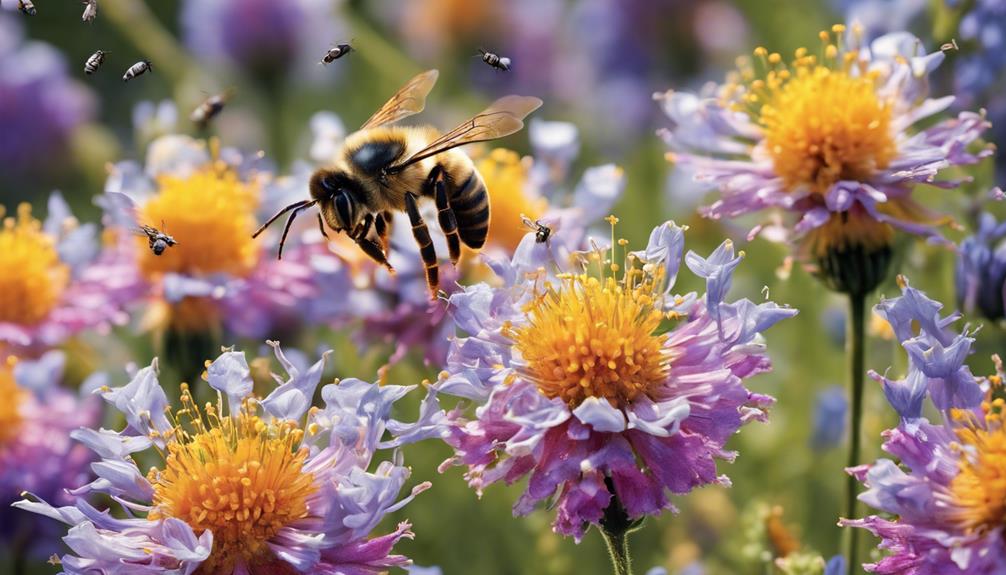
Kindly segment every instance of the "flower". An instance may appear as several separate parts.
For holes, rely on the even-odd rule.
[[[757,47],[755,64],[745,61],[713,95],[669,91],[657,96],[674,125],[661,133],[670,149],[669,159],[694,173],[696,179],[719,190],[720,197],[701,212],[711,219],[730,218],[766,210],[782,210],[794,214],[796,221],[783,237],[800,239],[800,256],[817,264],[821,276],[839,292],[870,292],[885,276],[895,229],[941,242],[938,226],[951,220],[922,206],[911,197],[915,186],[923,183],[952,190],[963,181],[936,177],[946,167],[973,164],[992,153],[991,145],[972,152],[969,148],[989,125],[982,114],[962,111],[958,116],[933,123],[930,118],[950,107],[955,97],[929,98],[927,76],[943,61],[944,53],[920,54],[920,41],[906,33],[889,34],[862,46],[862,30],[855,25],[848,36],[843,25],[835,25],[830,33],[821,31],[821,57],[802,47],[788,66],[781,55]],[[924,119],[932,125],[919,127]]]
[[[0,160],[5,165],[0,179],[28,179],[51,176],[53,172],[65,167],[70,154],[71,140],[75,129],[91,119],[95,112],[95,99],[89,90],[68,75],[66,61],[60,53],[49,44],[37,41],[23,41],[24,35],[16,16],[9,16],[0,10],[0,123],[4,128],[0,132]],[[15,2],[7,7],[17,6]]]
[[[49,198],[47,219],[42,223],[34,217],[27,203],[19,205],[16,216],[5,217],[0,232],[0,342],[20,351],[38,351],[58,344],[86,329],[106,330],[113,324],[122,324],[129,318],[124,310],[137,296],[139,284],[137,275],[122,252],[117,248],[99,246],[97,225],[79,224],[60,195],[55,193]],[[0,205],[0,218],[5,213]]]
[[[708,259],[691,252],[684,258],[691,271],[707,282],[707,295],[671,295],[683,248],[683,230],[669,222],[654,229],[645,251],[630,253],[623,266],[600,251],[583,254],[580,271],[551,274],[556,268],[549,251],[528,233],[511,260],[492,262],[502,287],[481,283],[466,287],[448,299],[455,323],[470,336],[453,340],[446,367],[434,387],[438,392],[467,398],[479,405],[472,419],[460,408],[449,412],[443,426],[456,455],[444,463],[467,466],[467,483],[477,491],[500,480],[511,483],[529,474],[528,486],[513,508],[516,515],[528,514],[542,500],[551,500],[556,508],[554,531],[580,539],[589,523],[597,524],[614,500],[634,519],[672,509],[665,491],[681,495],[702,484],[730,482],[716,472],[715,459],[732,460],[736,454],[724,449],[724,442],[749,420],[764,420],[772,398],[746,390],[741,380],[771,368],[759,333],[797,311],[770,303],[724,302],[734,269],[741,261],[727,240]]]
[[[4,398],[0,408],[0,526],[0,536],[8,540],[16,538],[32,542],[29,546],[36,555],[43,555],[55,551],[58,545],[39,521],[25,521],[9,507],[23,489],[63,503],[69,501],[63,490],[80,484],[88,478],[88,465],[92,459],[88,449],[71,441],[70,432],[82,426],[94,426],[100,414],[94,401],[83,400],[61,387],[65,357],[61,351],[49,351],[37,360],[8,358],[0,367],[0,392]],[[83,384],[86,389],[100,381],[101,375],[97,374]]]
[[[975,234],[963,240],[960,244],[955,274],[958,304],[968,314],[976,312],[993,321],[998,321],[1006,317],[1006,293],[1006,255],[1001,241],[1006,235],[1006,224],[998,223],[991,213],[982,213],[979,218],[978,229]]]
[[[975,48],[962,54],[955,66],[955,91],[961,94],[965,101],[972,101],[978,99],[995,84],[1006,68],[1006,57],[1003,52],[1006,48],[1006,5],[998,0],[976,0],[960,21],[959,28],[959,41],[966,47]]]
[[[813,429],[810,444],[816,450],[826,450],[834,447],[841,442],[845,434],[845,420],[848,408],[848,402],[844,390],[839,386],[832,386],[820,391],[817,395],[814,408]]]
[[[100,202],[105,211],[109,227],[119,232],[120,239],[150,289],[145,324],[149,327],[168,328],[181,333],[212,333],[223,327],[239,337],[258,337],[307,323],[336,322],[352,302],[331,295],[350,290],[349,273],[342,261],[330,252],[320,235],[301,238],[299,231],[291,234],[282,261],[275,258],[279,236],[267,233],[262,241],[251,237],[258,224],[275,205],[306,189],[306,174],[298,173],[286,178],[275,177],[232,150],[207,150],[204,142],[172,134],[157,139],[149,146],[145,171],[131,161],[114,166]],[[133,232],[140,223],[161,228],[178,242],[158,256],[147,246],[147,239]]]
[[[881,539],[880,548],[888,552],[875,563],[864,565],[867,572],[886,574],[912,573],[918,575],[989,574],[1002,572],[1006,565],[1006,545],[1003,537],[1006,488],[1006,432],[1001,363],[998,374],[983,381],[975,377],[964,363],[975,340],[966,332],[958,334],[949,327],[960,315],[940,318],[941,305],[902,281],[903,296],[880,303],[877,309],[889,319],[910,360],[906,379],[892,380],[874,373],[870,374],[882,383],[887,400],[901,418],[896,428],[885,431],[883,448],[900,463],[887,458],[848,470],[869,488],[858,499],[884,514],[857,519],[843,519],[841,525],[867,529]],[[921,415],[926,395],[942,415],[943,423],[932,423]]]
[[[127,386],[99,390],[106,401],[124,414],[126,425],[122,431],[83,428],[72,435],[102,458],[93,467],[98,479],[70,491],[72,505],[56,507],[32,493],[14,506],[57,519],[71,526],[63,540],[73,552],[59,558],[67,571],[115,573],[262,573],[373,574],[410,563],[404,556],[392,554],[392,546],[403,537],[412,537],[408,522],[401,522],[393,532],[372,538],[368,535],[386,515],[399,509],[430,484],[421,482],[403,500],[397,495],[410,476],[399,452],[370,469],[376,450],[398,445],[397,440],[381,441],[386,428],[406,437],[421,423],[407,424],[390,418],[391,405],[413,388],[401,386],[379,386],[352,379],[322,387],[323,408],[310,407],[322,374],[327,354],[304,371],[294,367],[275,342],[269,342],[286,376],[273,375],[278,385],[263,400],[255,397],[249,364],[242,352],[227,350],[207,366],[203,376],[218,399],[200,407],[187,384],[181,384],[181,407],[173,410],[158,379],[158,361],[136,372]],[[126,520],[90,505],[87,495],[104,494],[123,508]],[[139,462],[156,461],[145,474],[138,468]]]

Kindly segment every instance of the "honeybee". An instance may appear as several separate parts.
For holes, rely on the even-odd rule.
[[[145,73],[152,70],[152,67],[150,62],[146,60],[142,60],[129,67],[122,77],[123,82],[127,82],[132,79]]]
[[[84,68],[85,74],[90,75],[94,74],[104,62],[105,59],[108,52],[98,50],[86,60]]]
[[[31,16],[37,15],[37,11],[34,5],[31,0],[18,0],[18,10],[24,14]]]
[[[496,54],[480,48],[479,50],[482,60],[491,67],[500,71],[510,71],[511,61],[509,57],[502,57]]]
[[[155,255],[159,256],[168,248],[179,244],[173,237],[153,226],[138,223],[138,210],[130,196],[120,192],[106,192],[104,200],[106,210],[112,217],[112,223],[128,229],[132,234],[147,238],[149,247]],[[166,227],[162,221],[161,228]]]
[[[98,7],[97,0],[82,0],[85,7],[82,16],[82,22],[91,22],[95,19],[97,15],[97,11]]]
[[[525,226],[531,229],[535,232],[535,237],[536,243],[549,243],[552,232],[551,228],[541,223],[540,221],[532,220],[524,214],[521,214],[521,219]]]
[[[461,242],[473,249],[482,248],[488,234],[490,209],[485,183],[468,156],[455,148],[466,144],[491,140],[515,133],[523,127],[523,119],[543,103],[539,98],[510,95],[497,100],[479,114],[444,134],[431,127],[401,127],[388,125],[424,110],[426,97],[436,82],[438,70],[429,70],[414,77],[364,123],[359,130],[347,136],[341,149],[327,166],[315,171],[310,180],[310,198],[285,206],[254,233],[255,238],[282,215],[291,212],[284,228],[279,247],[280,254],[294,218],[302,211],[317,204],[319,227],[346,232],[369,257],[393,272],[386,253],[393,211],[405,211],[409,217],[414,238],[419,246],[431,295],[435,297],[439,283],[437,256],[428,228],[419,211],[419,197],[435,200],[440,226],[446,238],[451,263],[456,263],[461,255]]]
[[[330,49],[326,53],[323,57],[320,63],[325,65],[329,64],[351,52],[353,49],[351,45],[347,43],[341,43]]]
[[[149,246],[152,252],[159,257],[167,248],[177,245],[177,241],[171,236],[154,227],[147,225],[141,225],[137,231],[138,235],[143,235],[147,237]]]
[[[190,116],[191,121],[195,123],[200,129],[205,129],[209,122],[222,111],[226,104],[232,96],[233,90],[229,89],[222,93],[211,96],[201,103],[198,107],[194,109]]]

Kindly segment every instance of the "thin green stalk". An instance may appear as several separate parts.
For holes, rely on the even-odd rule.
[[[847,467],[859,466],[861,457],[861,444],[863,403],[865,372],[865,306],[866,294],[852,293],[849,297],[849,314],[846,346],[849,363],[849,373],[851,392],[851,405],[850,446]],[[858,516],[857,510],[858,480],[850,475],[847,479],[847,493],[845,517],[852,519]],[[846,529],[848,547],[845,553],[853,573],[857,569],[858,537],[859,529]]]
[[[611,478],[606,478],[606,484],[612,497],[600,523],[600,531],[605,542],[612,562],[614,575],[632,575],[631,560],[628,544],[628,534],[641,527],[641,520],[634,521],[629,518],[616,493]]]
[[[631,560],[629,555],[627,533],[610,531],[606,528],[602,528],[601,532],[607,546],[612,563],[614,575],[632,575],[631,566]]]

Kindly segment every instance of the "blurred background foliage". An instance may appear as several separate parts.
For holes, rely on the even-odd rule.
[[[446,127],[496,97],[511,92],[540,96],[546,101],[536,117],[574,122],[582,132],[579,168],[611,161],[625,167],[629,185],[615,212],[621,220],[619,232],[638,247],[654,225],[670,218],[689,226],[689,248],[706,253],[726,237],[733,237],[748,254],[733,287],[734,296],[758,299],[766,286],[773,300],[800,308],[799,317],[772,330],[767,339],[775,370],[750,382],[753,389],[779,398],[769,424],[749,426],[731,442],[741,456],[720,470],[732,478],[733,488],[707,487],[675,501],[681,512],[650,522],[631,539],[638,570],[664,565],[672,573],[769,573],[764,560],[773,553],[763,520],[770,505],[782,508],[781,522],[803,545],[829,556],[839,551],[840,533],[835,525],[842,502],[844,442],[842,387],[845,380],[843,303],[800,269],[780,273],[786,250],[765,241],[744,242],[745,229],[699,219],[694,210],[702,197],[665,162],[663,145],[654,133],[665,123],[650,94],[668,89],[695,89],[731,69],[735,57],[760,44],[784,53],[817,42],[817,31],[841,19],[841,6],[795,0],[604,0],[491,2],[487,0],[338,1],[334,0],[200,0],[176,1],[100,0],[97,21],[84,25],[74,2],[37,0],[38,16],[25,18],[3,0],[0,46],[8,46],[16,35],[52,46],[67,76],[66,99],[21,101],[0,86],[0,199],[9,209],[22,200],[32,202],[43,214],[44,197],[59,188],[84,221],[99,217],[91,198],[103,189],[107,162],[143,158],[144,146],[158,130],[194,132],[187,113],[208,95],[233,87],[235,96],[211,130],[225,145],[263,153],[281,173],[307,154],[310,117],[321,109],[336,112],[350,129],[368,117],[405,79],[421,69],[437,67],[442,74],[422,119]],[[398,548],[421,565],[440,565],[446,574],[556,574],[607,573],[607,558],[599,536],[591,532],[580,546],[551,533],[546,511],[516,520],[509,510],[520,489],[492,487],[480,501],[464,484],[458,467],[439,475],[435,467],[450,454],[444,445],[428,442],[405,450],[416,480],[433,479],[434,487],[398,514],[412,521],[417,537]],[[953,253],[943,248],[905,244],[899,270],[939,301],[953,302]],[[360,354],[345,333],[304,334],[301,347],[335,346],[332,375],[373,379],[389,352],[379,348]],[[969,227],[969,201],[992,185],[994,167],[986,161],[965,194],[927,191],[929,204],[954,214]],[[878,386],[868,387],[864,462],[879,455],[879,432],[894,422]],[[130,345],[104,353],[101,360],[76,360],[82,373],[93,363],[147,362],[152,346],[123,329],[117,332]],[[904,368],[902,353],[878,328],[870,337],[867,365],[879,371]],[[438,372],[415,358],[394,367],[386,378],[397,383],[416,383]],[[1004,341],[1001,329],[988,325],[975,361],[975,373],[988,372],[988,355]],[[514,71],[503,74],[487,68],[476,56],[480,45],[513,58]],[[179,106],[177,126],[153,123],[151,105],[169,98]],[[955,15],[933,1],[942,36],[926,39],[930,49],[949,39]],[[326,67],[316,63],[331,45],[351,40],[356,51]],[[119,78],[130,64],[145,58],[153,62],[153,73],[125,84]],[[85,77],[82,63],[96,48],[111,52],[100,73]],[[0,55],[4,74],[30,74],[36,60],[10,61],[11,51]],[[501,144],[526,153],[526,134],[518,134]],[[50,126],[68,106],[76,110],[64,126]],[[107,342],[78,342],[79,347],[108,351]],[[685,273],[681,292],[702,287]],[[893,280],[872,299],[895,293]],[[39,563],[32,572],[52,572],[53,568]]]

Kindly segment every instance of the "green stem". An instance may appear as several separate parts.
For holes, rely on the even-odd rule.
[[[628,549],[627,533],[621,532],[613,532],[603,528],[601,532],[607,546],[612,563],[614,575],[632,575],[631,562]]]
[[[865,366],[865,306],[866,294],[852,292],[849,296],[849,309],[848,328],[846,345],[849,362],[849,372],[851,391],[851,404],[850,447],[847,467],[853,467],[860,464]],[[847,494],[845,516],[850,519],[858,517],[857,510],[858,480],[850,474],[847,479]],[[848,546],[846,555],[849,561],[851,572],[855,572],[857,568],[858,537],[859,529],[846,529]]]
[[[632,575],[630,554],[628,544],[628,534],[640,527],[641,521],[634,521],[629,518],[614,489],[613,483],[609,477],[605,481],[612,497],[600,523],[600,531],[605,542],[612,562],[614,575]]]

